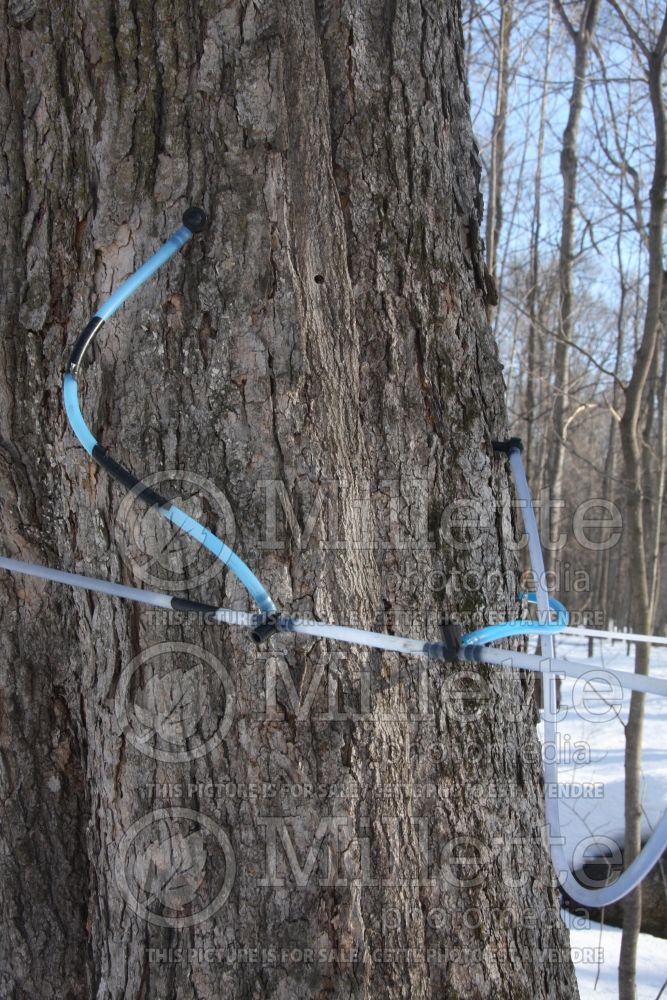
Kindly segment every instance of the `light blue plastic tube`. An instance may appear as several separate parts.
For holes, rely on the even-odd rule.
[[[37,564],[33,564],[6,557],[0,556],[0,569],[19,574],[26,575],[72,587],[99,593],[112,597],[133,601],[164,609],[170,609],[172,598],[167,595],[151,591],[143,590],[96,578],[54,569]]]
[[[569,615],[564,606],[554,598],[549,598],[549,610],[557,615],[553,622],[550,615],[547,620],[540,621],[524,620],[516,620],[483,627],[463,636],[461,640],[464,645],[479,644],[486,644],[511,637],[536,634],[543,635],[548,633],[554,634],[563,630],[569,624]],[[525,595],[528,603],[537,604],[536,592],[529,592]],[[523,595],[518,594],[520,601]]]
[[[119,287],[101,307],[94,314],[105,321],[116,312],[121,305],[145,283],[163,265],[186,244],[193,234],[186,226],[181,226],[163,245],[159,250],[123,283]]]
[[[639,855],[612,885],[592,889],[581,886],[575,877],[563,850],[557,789],[559,781],[558,766],[553,754],[544,753],[545,794],[545,810],[551,848],[552,861],[560,884],[574,901],[582,905],[598,908],[617,902],[634,889],[646,876],[658,861],[667,847],[667,809],[663,814],[647,843]],[[542,550],[532,500],[519,449],[510,450],[509,459],[527,535],[531,564],[537,587],[536,595],[538,610],[546,619],[550,609]],[[554,659],[553,637],[547,633],[541,639],[544,657],[551,661],[548,680],[543,688],[545,692],[543,717],[545,746],[557,746],[557,677],[560,662]]]
[[[71,427],[80,443],[91,456],[97,442],[86,424],[81,412],[78,400],[78,388],[76,380],[71,374],[67,373],[64,377],[63,394],[65,410]]]
[[[202,525],[177,507],[172,506],[164,508],[159,508],[161,515],[204,547],[232,571],[254,599],[261,611],[267,614],[274,614],[277,610],[276,606],[263,586],[245,563],[224,542]]]
[[[89,339],[85,339],[88,328],[82,333],[83,347],[75,362],[71,360],[70,367],[75,371],[90,341],[97,331],[95,320],[106,320],[162,266],[184,247],[195,231],[199,231],[205,223],[205,213],[192,209],[184,214],[184,223],[191,216],[190,223],[194,229],[184,224],[161,246],[159,250],[122,284],[96,312],[92,322],[93,326]],[[235,574],[264,614],[275,614],[277,609],[266,589],[243,561],[220,539],[198,522],[175,506],[167,505],[158,508],[161,515],[212,553]],[[85,450],[109,472],[118,478],[119,463],[109,464],[109,455],[102,449],[96,449],[98,443],[87,426],[82,415],[78,399],[78,387],[74,375],[70,370],[64,377],[63,393],[65,410],[72,429]],[[128,470],[122,470],[126,475],[136,479]],[[120,479],[127,487],[127,479]]]

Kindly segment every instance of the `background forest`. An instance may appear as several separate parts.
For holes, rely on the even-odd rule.
[[[542,506],[542,533],[552,577],[549,584],[574,613],[574,622],[600,628],[614,626],[646,635],[664,634],[667,621],[664,506],[667,453],[667,296],[663,295],[665,186],[667,179],[665,103],[662,74],[667,40],[667,10],[654,0],[471,0],[467,5],[468,70],[473,118],[486,185],[484,238],[491,318],[504,365],[511,427],[525,442],[528,473]],[[642,803],[642,748],[645,718],[644,696],[633,695],[624,728],[624,865],[638,856],[646,821],[646,803]],[[637,997],[637,950],[642,922],[642,893],[637,890],[624,900],[618,982],[620,1000]],[[636,673],[649,673],[651,646],[639,643],[633,656]]]
[[[627,527],[630,510],[641,495],[648,587],[656,629],[663,634],[667,620],[667,592],[664,568],[665,397],[667,386],[667,339],[661,326],[642,389],[639,411],[640,463],[638,482],[623,460],[621,420],[647,320],[651,260],[652,184],[656,211],[664,211],[664,113],[660,83],[653,72],[664,45],[664,5],[646,0],[635,4],[545,0],[471,0],[467,5],[468,68],[474,128],[486,180],[484,222],[487,265],[500,294],[492,319],[505,368],[511,429],[525,440],[530,478],[537,494],[542,486],[544,543],[548,545],[547,501],[565,504],[551,509],[551,539],[566,535],[549,553],[556,588],[574,611],[585,612],[590,625],[637,628],[639,588],[633,584],[637,552]],[[608,521],[597,538],[605,547],[583,545],[572,525],[578,508],[582,519]],[[595,542],[595,529],[585,533]]]

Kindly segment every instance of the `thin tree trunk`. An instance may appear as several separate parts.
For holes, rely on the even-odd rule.
[[[667,128],[662,87],[662,75],[667,39],[667,13],[654,49],[646,52],[650,100],[654,119],[656,150],[650,198],[648,238],[649,284],[642,336],[635,358],[632,375],[625,391],[625,407],[620,426],[620,432],[626,480],[636,491],[630,503],[628,521],[631,556],[629,570],[636,611],[635,630],[650,634],[653,630],[655,611],[652,600],[651,559],[653,545],[645,518],[645,505],[642,498],[643,470],[648,457],[642,449],[640,424],[648,377],[654,364],[660,327],[662,298],[665,197],[667,182]],[[633,693],[628,721],[625,732],[625,829],[624,862],[629,866],[641,849],[641,749],[644,713],[644,698]],[[619,1000],[635,1000],[637,947],[641,924],[641,886],[624,899],[624,919],[619,968]],[[645,674],[649,671],[650,645],[638,643],[635,655],[635,672]]]
[[[445,527],[454,500],[480,501],[490,510],[508,480],[489,443],[505,431],[502,378],[485,311],[477,171],[473,154],[458,2],[274,0],[265,3],[97,0],[92,4],[3,4],[0,17],[3,212],[0,464],[4,551],[24,558],[136,582],[162,573],[162,588],[228,606],[247,607],[241,587],[184,546],[164,552],[130,516],[123,492],[88,461],[65,424],[60,391],[65,351],[97,305],[175,227],[188,203],[205,205],[211,228],[118,313],[82,382],[84,410],[103,443],[136,472],[171,470],[171,490],[205,495],[208,527],[219,530],[260,575],[281,607],[293,613],[384,628],[380,609],[418,636],[446,611],[467,627],[509,610],[515,597],[496,583],[512,565],[499,518],[468,530],[463,545],[448,545]],[[578,994],[541,831],[541,786],[530,685],[513,675],[422,667],[416,661],[277,638],[258,652],[239,631],[217,629],[15,577],[0,580],[2,628],[2,997],[113,1000],[249,998],[570,998]]]
[[[660,318],[660,332],[656,353],[658,376],[656,388],[656,416],[657,426],[655,454],[651,484],[650,502],[651,506],[649,566],[651,618],[655,629],[657,617],[661,578],[661,568],[662,532],[664,518],[663,513],[666,486],[667,466],[667,351],[664,341],[664,336],[667,329],[667,284],[663,275],[661,311]]]
[[[513,17],[513,0],[500,0],[500,19],[498,41],[496,100],[491,141],[488,186],[488,202],[486,214],[486,258],[488,270],[497,285],[497,254],[503,218],[503,178],[505,162],[505,141],[508,103],[510,47]]]
[[[626,314],[626,304],[628,289],[625,273],[623,250],[624,231],[621,225],[616,242],[617,264],[620,281],[616,336],[614,370],[614,382],[612,388],[612,411],[609,420],[609,427],[602,485],[603,498],[612,503],[615,503],[616,491],[615,481],[616,471],[616,453],[618,441],[618,414],[622,408],[623,389],[620,380],[621,368],[624,351]],[[598,586],[599,599],[598,604],[604,611],[606,619],[605,627],[609,628],[610,617],[616,619],[615,608],[611,607],[617,588],[611,586],[611,568],[612,558],[623,559],[623,553],[606,548],[600,552],[600,576]],[[624,179],[621,177],[619,199],[622,199]]]
[[[545,374],[537,362],[542,353],[538,342],[543,335],[539,326],[540,272],[542,182],[542,161],[543,157],[548,93],[548,84],[551,55],[552,5],[548,0],[544,68],[540,104],[540,112],[534,183],[533,217],[531,227],[530,268],[530,282],[527,301],[529,325],[528,333],[526,395],[525,401],[526,419],[526,471],[528,476],[537,465],[534,444],[534,432],[536,408],[541,397],[538,388]]]
[[[600,6],[599,0],[585,0],[578,29],[574,30],[559,0],[555,1],[572,39],[575,51],[573,84],[569,102],[568,118],[563,135],[560,162],[563,189],[559,262],[559,336],[554,347],[553,378],[553,391],[554,395],[547,469],[548,481],[554,500],[559,503],[562,498],[562,484],[565,450],[565,431],[568,414],[569,384],[569,344],[574,338],[573,292],[572,288],[577,198],[578,157],[577,150],[579,127],[585,90],[589,57]],[[555,568],[556,552],[547,553],[550,569]],[[557,525],[554,525],[554,537],[558,536]]]

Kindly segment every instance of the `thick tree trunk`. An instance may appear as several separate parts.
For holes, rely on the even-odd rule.
[[[109,323],[96,365],[83,375],[84,409],[103,443],[136,472],[171,470],[172,493],[203,495],[208,525],[232,540],[285,610],[333,620],[391,627],[422,633],[447,609],[465,626],[508,612],[514,595],[496,576],[510,569],[506,517],[494,513],[507,477],[489,442],[504,431],[503,386],[484,308],[478,188],[465,86],[458,3],[310,0],[37,4],[5,4],[0,25],[4,201],[0,418],[3,550],[23,558],[148,584],[229,606],[249,606],[234,579],[163,535],[150,538],[151,515],[132,522],[121,490],[88,461],[66,425],[59,390],[66,348],[97,305],[169,232],[192,201],[207,207],[211,228]],[[3,951],[0,994],[14,998],[421,997],[570,998],[577,992],[541,832],[541,795],[532,692],[516,675],[466,671],[280,638],[258,653],[244,635],[21,579],[1,579],[2,634]],[[447,516],[455,499],[479,505],[487,519],[447,538]]]

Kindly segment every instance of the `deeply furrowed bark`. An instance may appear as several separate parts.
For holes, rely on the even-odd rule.
[[[125,522],[122,492],[88,461],[66,425],[59,392],[66,349],[101,300],[166,237],[190,202],[205,205],[211,227],[117,315],[81,382],[85,410],[102,443],[138,473],[177,469],[203,479],[209,500],[220,499],[225,530],[282,607],[294,613],[387,628],[377,612],[396,615],[396,630],[424,634],[424,613],[450,611],[466,628],[512,609],[512,586],[498,579],[512,569],[507,509],[497,505],[508,479],[489,442],[504,431],[503,385],[485,314],[478,180],[465,90],[459,4],[397,0],[76,2],[64,5],[15,0],[3,6],[0,26],[3,212],[0,462],[3,550],[23,558],[136,583],[137,552],[119,555]],[[423,670],[413,661],[279,638],[257,653],[242,635],[15,578],[1,580],[2,646],[3,951],[0,994],[11,998],[422,997],[566,998],[577,992],[541,832],[540,779],[531,690],[518,676],[430,667],[428,710],[420,717]],[[165,641],[187,644],[225,666],[232,683],[223,700],[210,673],[193,696],[221,715],[232,705],[232,727],[212,751],[183,762],[150,756],[118,716],[117,701],[133,658]],[[129,903],[116,874],[124,838],[147,816],[172,854],[152,853],[154,886],[192,835],[183,810],[208,818],[228,838],[236,869],[230,894],[212,917],[192,926],[154,923]],[[230,575],[217,573],[188,596],[245,608],[245,595]],[[462,544],[448,542],[444,516],[457,498],[478,505],[486,521],[457,529]],[[288,500],[302,529],[300,541],[284,522],[277,544],[270,535],[276,493]],[[206,902],[232,864],[211,853],[196,900]],[[452,710],[451,677],[477,704],[467,720]],[[337,699],[332,713],[326,683],[313,684],[324,666]],[[276,704],[267,706],[267,677],[277,670]],[[313,683],[310,711],[296,712],[292,694],[304,699]],[[306,532],[318,495],[328,500]],[[279,861],[276,880],[269,869],[272,843]],[[141,898],[157,914],[156,892]],[[369,676],[368,704],[358,693]]]

